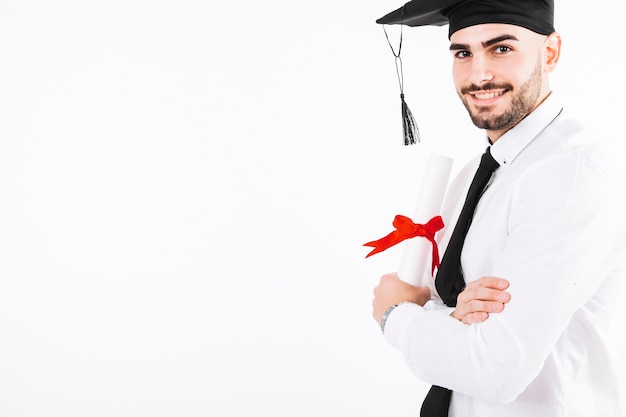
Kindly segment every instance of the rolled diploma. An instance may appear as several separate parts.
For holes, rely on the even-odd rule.
[[[430,154],[424,174],[417,204],[412,222],[424,224],[434,217],[440,215],[444,197],[446,192],[452,166],[453,159],[439,154]],[[398,275],[401,280],[415,286],[422,286],[425,273],[431,273],[432,243],[424,237],[415,237],[406,241]]]

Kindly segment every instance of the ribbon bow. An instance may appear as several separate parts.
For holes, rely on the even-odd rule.
[[[432,245],[432,265],[431,274],[434,273],[435,268],[439,267],[440,263],[438,247],[434,237],[436,232],[445,227],[441,216],[435,216],[425,224],[416,224],[408,217],[397,214],[392,224],[396,229],[386,236],[378,240],[366,243],[362,246],[367,246],[375,248],[365,258],[383,251],[407,239],[419,236],[424,237],[430,241]]]

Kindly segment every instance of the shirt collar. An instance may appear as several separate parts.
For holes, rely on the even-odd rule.
[[[560,114],[563,108],[559,99],[552,93],[531,113],[497,140],[491,147],[491,153],[495,160],[502,166],[510,165],[528,144],[534,140],[538,135],[542,131]]]

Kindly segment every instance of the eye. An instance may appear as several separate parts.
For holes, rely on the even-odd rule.
[[[494,52],[497,54],[504,54],[509,52],[512,51],[512,48],[508,46],[504,45],[499,45],[494,48]]]
[[[454,53],[454,57],[457,58],[461,59],[471,57],[471,53],[469,51],[465,50],[459,50]]]

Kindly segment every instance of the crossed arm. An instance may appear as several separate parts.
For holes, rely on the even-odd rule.
[[[502,312],[505,306],[510,300],[511,296],[506,290],[509,285],[508,281],[502,278],[492,277],[484,277],[469,283],[463,292],[459,295],[456,307],[451,316],[466,324],[479,323],[488,319],[489,314]],[[373,317],[379,324],[386,309],[393,305],[407,301],[423,306],[430,298],[430,290],[426,287],[415,287],[400,280],[395,272],[382,276],[378,285],[374,290],[373,309]]]

